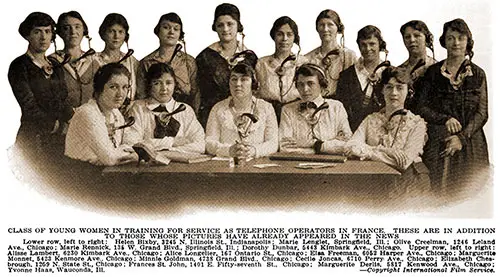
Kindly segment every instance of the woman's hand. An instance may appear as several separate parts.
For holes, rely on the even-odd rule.
[[[250,153],[250,147],[248,147],[248,146],[238,142],[234,143],[229,149],[229,155],[232,157],[236,157],[245,158],[249,157]]]
[[[299,147],[297,145],[296,139],[291,137],[286,137],[282,138],[280,143],[281,147],[286,148],[295,148]]]
[[[444,151],[440,153],[442,157],[443,156],[453,156],[457,151],[461,151],[463,146],[458,136],[457,135],[453,135],[453,136],[448,137],[445,139],[446,145],[446,147]]]
[[[450,134],[454,134],[460,132],[462,129],[462,127],[460,123],[457,119],[453,118],[451,118],[446,121],[445,125],[447,129],[447,130]]]
[[[397,149],[389,148],[381,148],[380,150],[386,154],[391,157],[395,160],[398,167],[402,169],[404,169],[409,162],[409,158],[406,153],[401,150]]]

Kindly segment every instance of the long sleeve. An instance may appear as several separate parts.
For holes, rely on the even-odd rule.
[[[437,97],[435,90],[440,85],[436,83],[436,76],[439,76],[440,72],[441,62],[430,67],[426,72],[422,80],[417,83],[416,92],[417,90],[418,104],[417,109],[419,114],[425,119],[425,121],[431,124],[444,124],[451,116],[447,114],[443,113],[438,110],[432,108],[431,104],[434,99],[433,98]]]
[[[65,154],[71,158],[87,161],[96,164],[100,164],[110,166],[118,164],[132,154],[124,150],[131,148],[127,145],[119,145],[116,149],[109,137],[107,129],[104,122],[104,118],[96,112],[94,112],[90,109],[79,109],[71,121],[66,139],[66,145]]]
[[[198,70],[196,62],[194,59],[188,59],[187,64],[190,83],[191,89],[190,93],[191,95],[191,103],[195,114],[198,115],[201,99],[200,90],[198,84],[197,78]]]
[[[289,106],[285,106],[282,111],[279,129],[279,152],[295,152],[307,154],[314,154],[314,150],[311,144],[311,147],[289,147],[283,145],[283,138],[296,138],[294,132],[294,122],[295,118],[293,108]]]
[[[49,117],[49,114],[45,111],[38,105],[34,94],[29,84],[29,79],[34,76],[28,76],[27,68],[21,63],[16,59],[9,67],[8,75],[8,79],[11,86],[14,94],[20,106],[23,117],[32,121],[38,121],[42,123],[42,119]]]
[[[353,154],[363,159],[367,159],[384,162],[395,167],[399,167],[394,157],[386,153],[386,150],[391,148],[395,151],[402,151],[406,157],[406,163],[400,169],[406,170],[414,161],[417,161],[423,152],[423,148],[426,141],[426,128],[425,121],[420,118],[416,121],[416,123],[408,133],[409,134],[399,134],[405,137],[405,143],[401,149],[394,148],[385,146],[380,144],[375,146],[366,144],[369,136],[368,128],[375,126],[369,123],[373,117],[367,117],[361,124],[351,139],[346,144],[345,148],[351,150]]]
[[[187,107],[185,111],[179,114],[179,119],[181,119],[182,137],[178,135],[174,138],[173,145],[169,150],[184,152],[201,153],[205,153],[205,135],[203,129],[201,125],[197,119],[195,113],[191,108]]]
[[[350,139],[352,132],[349,125],[348,118],[347,114],[342,104],[336,109],[335,116],[335,120],[337,124],[337,133],[333,139],[324,141],[322,147],[321,151],[325,153],[334,154],[339,154],[343,153],[344,147],[346,140],[339,140],[338,137],[341,136],[345,139]]]
[[[223,125],[222,118],[219,114],[219,109],[221,103],[219,102],[211,111],[208,120],[206,130],[206,149],[207,153],[218,156],[229,157],[229,149],[233,143],[222,143],[221,141],[222,123]],[[234,142],[238,139],[236,136]]]
[[[271,104],[267,103],[262,100],[262,103],[266,104],[265,106],[266,118],[264,134],[264,143],[258,143],[254,145],[256,150],[256,157],[260,157],[267,156],[278,151],[278,128],[277,119]]]
[[[488,104],[487,83],[485,74],[481,71],[477,73],[481,75],[481,84],[478,90],[479,92],[479,99],[478,106],[477,110],[472,117],[466,124],[461,132],[457,133],[463,145],[466,145],[467,143],[475,133],[481,130],[486,123],[488,119]]]

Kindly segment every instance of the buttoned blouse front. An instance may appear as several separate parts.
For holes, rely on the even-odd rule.
[[[284,138],[293,138],[299,143],[301,142],[314,141],[313,130],[316,138],[323,141],[322,152],[338,154],[343,152],[344,141],[335,139],[340,136],[350,138],[352,134],[347,117],[347,114],[343,106],[339,101],[331,99],[325,99],[320,96],[314,102],[318,108],[325,101],[328,105],[328,109],[322,110],[318,112],[318,122],[313,126],[307,121],[305,112],[300,112],[300,104],[304,101],[291,103],[283,108],[279,130],[280,136],[280,141]],[[309,154],[313,154],[315,150],[311,147],[305,148],[300,147],[294,148],[280,146],[280,151],[285,152],[297,152]]]
[[[229,149],[235,142],[240,140],[233,112],[230,103],[232,98],[231,96],[226,99],[217,103],[212,109],[208,120],[206,132],[206,146],[208,154],[229,157]],[[278,151],[278,129],[276,116],[273,108],[271,104],[263,100],[252,97],[252,101],[255,101],[255,108],[254,115],[257,115],[258,121],[250,125],[249,134],[245,141],[256,148],[256,157],[262,157]]]
[[[196,153],[205,153],[205,136],[201,124],[199,123],[193,110],[189,105],[172,100],[167,103],[160,103],[151,98],[140,100],[135,100],[128,114],[135,117],[135,122],[131,127],[126,129],[124,137],[124,142],[131,145],[140,142],[145,142],[151,144],[156,151],[165,150]],[[164,104],[169,112],[172,112],[182,104],[187,108],[183,111],[175,114],[171,117],[175,119],[181,124],[179,130],[175,137],[154,138],[154,131],[156,126],[155,119],[155,115],[152,110],[159,106],[160,104]]]

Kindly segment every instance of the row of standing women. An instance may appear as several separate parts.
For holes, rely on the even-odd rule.
[[[462,179],[488,164],[487,144],[482,128],[487,120],[487,96],[486,77],[482,69],[471,62],[473,44],[472,35],[465,21],[458,19],[445,23],[439,42],[447,51],[447,59],[438,63],[426,54],[426,46],[433,51],[432,35],[422,21],[410,21],[400,28],[410,58],[396,70],[388,65],[386,44],[379,29],[369,25],[359,31],[357,41],[361,55],[358,60],[353,52],[337,42],[337,34],[342,36],[344,27],[337,13],[331,10],[321,11],[315,23],[322,45],[304,56],[292,53],[292,45],[300,43],[298,28],[293,20],[285,16],[275,21],[270,34],[276,45],[275,54],[259,59],[238,40],[236,34],[243,31],[239,10],[233,4],[221,4],[216,9],[212,28],[219,36],[219,41],[206,48],[195,59],[181,50],[184,35],[180,18],[174,13],[163,15],[154,30],[160,41],[159,48],[139,62],[133,56],[133,49],[124,54],[119,49],[129,38],[127,21],[119,14],[108,14],[99,30],[100,37],[106,42],[105,50],[97,54],[91,47],[86,53],[81,50],[82,36],[88,36],[88,29],[81,15],[74,11],[62,14],[56,24],[47,14],[32,12],[20,26],[19,32],[29,43],[27,53],[13,61],[9,70],[9,80],[22,110],[21,124],[17,141],[24,148],[52,155],[61,142],[71,118],[66,144],[66,154],[71,157],[103,164],[115,164],[137,159],[130,144],[147,138],[156,150],[177,148],[181,151],[205,152],[205,140],[202,126],[206,126],[206,149],[208,153],[232,156],[257,157],[279,150],[307,148],[311,153],[326,152],[341,153],[383,161],[405,170],[411,167],[418,174],[424,172],[419,165],[422,156],[431,171],[431,180],[437,185],[446,176]],[[65,45],[47,58],[45,53],[57,34],[63,38]],[[118,108],[133,115],[135,122],[126,122]],[[386,52],[386,61],[380,61],[380,51]],[[86,141],[93,131],[98,140]],[[245,94],[249,77],[250,81],[250,96]],[[182,106],[185,111],[172,114]],[[426,145],[425,125],[426,121],[428,140]],[[130,100],[144,98],[129,105]]]

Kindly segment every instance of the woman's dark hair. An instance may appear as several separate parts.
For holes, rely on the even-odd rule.
[[[306,63],[297,68],[297,69],[294,76],[294,79],[295,85],[299,75],[308,76],[317,76],[318,82],[321,88],[326,89],[328,86],[328,81],[325,74],[324,70],[319,66],[315,64],[310,63]]]
[[[238,32],[243,32],[243,25],[241,24],[240,17],[240,13],[239,9],[235,5],[228,3],[223,3],[216,7],[215,13],[214,14],[214,18],[212,26],[212,30],[216,32],[216,22],[219,17],[225,15],[231,16],[237,23],[238,26],[237,29]]]
[[[463,19],[458,18],[451,21],[445,23],[443,27],[443,32],[440,38],[439,39],[440,45],[444,48],[446,48],[445,44],[446,38],[446,32],[449,30],[455,31],[467,36],[467,44],[466,49],[467,53],[465,54],[469,55],[469,57],[471,60],[474,54],[473,50],[474,41],[472,37],[472,34],[467,24]]]
[[[70,11],[69,12],[63,13],[58,17],[58,19],[56,27],[56,31],[59,36],[63,35],[61,33],[63,25],[62,25],[64,20],[68,17],[72,17],[77,19],[80,20],[83,26],[83,35],[88,38],[89,34],[87,25],[78,11]]]
[[[146,80],[147,88],[146,93],[147,97],[150,97],[151,89],[151,85],[152,81],[160,78],[164,74],[169,74],[174,78],[175,84],[176,85],[177,83],[174,70],[171,66],[165,63],[153,63],[149,68],[146,74]]]
[[[424,34],[426,47],[428,47],[434,54],[433,40],[434,38],[432,34],[425,23],[423,21],[417,20],[412,20],[408,22],[401,26],[400,31],[401,34],[404,38],[404,35],[406,28],[411,27],[411,28],[420,32]]]
[[[127,78],[131,79],[131,74],[127,68],[123,64],[119,63],[109,63],[99,68],[99,69],[94,76],[93,82],[93,86],[94,90],[93,96],[96,100],[100,96],[104,89],[104,85],[110,80],[112,76],[117,75],[123,75],[127,76]]]
[[[55,40],[55,27],[56,25],[53,19],[48,14],[40,12],[34,12],[29,14],[26,18],[20,25],[18,30],[20,34],[23,38],[25,38],[29,36],[31,31],[36,27],[43,27],[50,26],[52,31],[52,41]]]
[[[287,16],[282,16],[275,21],[270,31],[270,35],[273,40],[274,40],[279,28],[280,28],[284,25],[288,24],[292,30],[294,34],[294,42],[298,45],[300,45],[300,38],[299,34],[298,27],[294,20]]]
[[[183,40],[185,34],[183,30],[183,24],[181,18],[176,13],[172,12],[171,13],[165,14],[161,16],[157,24],[154,29],[154,33],[158,36],[160,29],[162,20],[163,21],[168,21],[179,24],[181,28],[180,37],[179,35],[179,40]]]
[[[379,42],[379,50],[382,51],[387,51],[386,44],[382,37],[381,31],[375,26],[371,25],[367,25],[358,31],[357,37],[356,41],[359,47],[361,40],[365,40],[371,38],[372,36],[376,38]]]
[[[123,15],[116,13],[109,13],[104,19],[102,23],[99,28],[99,34],[101,38],[103,41],[107,30],[111,27],[116,24],[119,25],[124,28],[126,34],[125,38],[125,42],[128,42],[129,36],[129,27],[128,23],[126,19]]]
[[[325,18],[333,20],[337,27],[337,31],[339,34],[343,34],[345,28],[337,12],[334,11],[329,9],[327,9],[320,12],[321,13],[317,16],[316,23],[316,31],[318,27],[317,27],[320,20]]]
[[[252,90],[257,90],[258,88],[258,82],[256,78],[255,70],[249,63],[245,62],[240,62],[234,66],[231,70],[231,73],[236,73],[241,74],[245,76],[251,77],[252,83]]]
[[[390,79],[394,78],[399,82],[397,83],[405,84],[409,85],[411,82],[411,78],[407,71],[405,69],[397,67],[392,66],[388,66],[382,73],[380,84],[385,85],[389,83]]]

